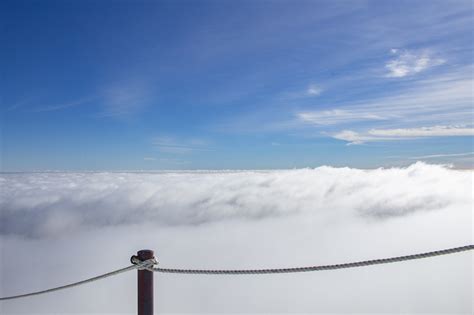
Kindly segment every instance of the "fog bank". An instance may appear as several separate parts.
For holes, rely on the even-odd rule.
[[[0,228],[2,296],[68,283],[125,266],[130,255],[142,248],[154,249],[162,267],[205,268],[258,268],[339,263],[401,255],[472,244],[473,172],[453,170],[443,166],[417,163],[405,168],[367,170],[328,167],[275,171],[123,173],[33,173],[1,175]],[[228,277],[156,275],[155,296],[159,313],[349,313],[420,313],[425,312],[472,313],[472,253],[464,253],[418,261],[348,270],[273,276]],[[0,311],[8,313],[133,313],[135,309],[135,272],[123,275],[79,288],[28,299],[0,303]]]

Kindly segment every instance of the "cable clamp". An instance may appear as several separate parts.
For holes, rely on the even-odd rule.
[[[132,255],[134,256],[131,256],[130,261],[132,264],[137,265],[137,269],[140,270],[144,270],[153,271],[153,267],[154,265],[158,265],[158,262],[155,257],[152,258],[147,260],[141,261],[136,255]]]

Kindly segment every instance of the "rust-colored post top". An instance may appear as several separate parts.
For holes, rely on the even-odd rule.
[[[142,261],[149,259],[152,259],[154,256],[154,251],[152,250],[145,249],[137,252],[137,254],[138,258]]]

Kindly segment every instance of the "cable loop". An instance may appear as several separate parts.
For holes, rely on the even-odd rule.
[[[147,260],[141,261],[136,255],[132,255],[134,256],[131,256],[130,261],[133,265],[136,265],[138,270],[143,270],[154,271],[153,266],[158,264],[158,262],[155,257],[152,258]]]

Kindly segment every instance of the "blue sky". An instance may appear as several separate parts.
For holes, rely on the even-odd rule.
[[[473,167],[473,3],[468,1],[6,1],[2,5],[4,48],[1,52],[2,67],[2,164],[2,171],[63,170],[235,169],[253,169],[311,167],[322,165],[346,166],[366,168],[409,164],[419,160],[435,163],[451,163],[462,168]]]

